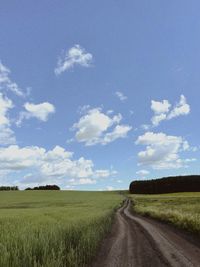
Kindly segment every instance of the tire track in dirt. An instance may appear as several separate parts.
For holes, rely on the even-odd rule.
[[[116,219],[111,232],[109,236],[105,239],[95,260],[90,267],[164,267],[168,266],[173,267],[200,267],[200,248],[199,244],[195,244],[182,235],[172,227],[144,217],[131,214],[130,209],[131,201],[127,200],[121,208],[116,212]]]

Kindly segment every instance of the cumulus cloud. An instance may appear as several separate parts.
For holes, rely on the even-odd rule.
[[[151,108],[154,113],[154,115],[151,119],[152,124],[153,126],[157,126],[159,125],[161,121],[168,120],[170,120],[176,117],[189,114],[190,112],[190,107],[188,103],[187,105],[187,101],[184,95],[181,95],[180,98],[179,102],[172,108],[171,109],[172,105],[171,105],[168,100],[158,101],[151,100]]]
[[[10,127],[4,125],[0,125],[0,145],[5,145],[3,146],[7,145],[14,144],[16,143],[16,140],[14,132]]]
[[[145,170],[140,170],[135,173],[143,178],[145,178],[149,173],[149,171]]]
[[[94,174],[96,175],[93,175],[97,178],[106,178],[111,176],[115,176],[117,173],[117,171],[110,169],[112,170],[106,169],[102,169],[104,170],[96,170]]]
[[[183,115],[186,115],[190,113],[190,107],[188,103],[187,105],[187,101],[184,95],[181,95],[179,103],[176,105],[170,113],[167,118],[170,119]]]
[[[25,96],[25,94],[21,88],[16,84],[18,83],[13,82],[10,77],[11,72],[9,68],[8,69],[5,65],[4,66],[0,60],[0,90],[8,90],[12,92],[18,96],[23,97]]]
[[[162,169],[179,168],[184,167],[184,161],[180,157],[180,152],[190,149],[188,143],[182,137],[178,136],[171,136],[164,133],[158,133],[148,132],[143,135],[138,137],[136,144],[141,145],[145,145],[146,149],[138,153],[139,165],[146,166],[150,166],[154,169]]]
[[[152,100],[151,103],[151,109],[157,114],[166,113],[168,112],[170,107],[171,107],[171,105],[168,100],[164,100],[159,102],[160,101],[156,101]]]
[[[120,100],[120,101],[125,102],[123,101],[127,100],[127,96],[125,96],[122,92],[118,91],[116,91],[115,94]]]
[[[55,69],[55,74],[58,75],[65,71],[66,71],[72,68],[76,65],[79,65],[85,67],[90,67],[93,60],[93,57],[91,53],[86,52],[86,50],[80,46],[81,45],[76,44],[67,51],[65,53],[62,57],[60,57],[57,63],[57,67]]]
[[[167,119],[167,115],[163,113],[162,113],[158,115],[154,115],[151,120],[151,121],[154,126],[158,126],[160,123],[162,121]]]
[[[0,93],[0,145],[7,145],[12,144],[16,142],[15,138],[14,133],[10,127],[10,120],[8,116],[8,114],[9,110],[13,108],[13,104],[11,100],[4,96],[2,95],[4,94]]]
[[[96,180],[89,178],[83,178],[79,179],[73,179],[69,180],[69,184],[72,186],[81,185],[85,185],[96,184]]]
[[[73,153],[65,150],[63,147],[57,146],[53,149],[48,151],[42,147],[32,146],[24,147],[20,147],[16,145],[12,145],[5,148],[0,148],[0,171],[6,171],[10,173],[14,172],[17,177],[17,173],[20,177],[24,172],[28,172],[23,179],[19,179],[19,182],[27,184],[36,183],[34,184],[40,183],[55,182],[59,184],[68,184],[72,185],[79,184],[86,184],[95,183],[97,178],[103,178],[112,175],[112,171],[108,170],[95,170],[94,167],[93,161],[86,159],[82,157],[77,160],[73,159]]]
[[[87,113],[87,111],[91,108],[90,105],[82,105],[84,106],[79,106],[78,109],[78,113],[82,115],[83,114]]]
[[[20,114],[19,120],[17,122],[18,127],[20,125],[24,119],[36,118],[39,120],[44,122],[47,121],[50,115],[51,114],[55,113],[55,107],[51,103],[45,102],[38,104],[28,103],[28,102],[24,104],[24,107],[26,111],[22,111]]]
[[[11,100],[4,96],[2,95],[4,94],[0,93],[0,125],[9,125],[10,123],[9,119],[7,115],[7,114],[9,110],[9,109],[13,108],[13,104]]]
[[[103,113],[101,109],[99,108],[95,108],[87,111],[87,113],[80,118],[79,122],[74,124],[73,129],[77,130],[75,136],[77,141],[79,142],[83,142],[88,146],[100,143],[100,144],[104,144],[104,145],[113,141],[119,138],[123,138],[127,136],[127,134],[131,129],[131,127],[127,125],[121,125],[119,124],[122,119],[122,115],[121,114],[115,115],[111,117],[107,114]],[[108,132],[109,129],[115,125],[115,128],[111,130],[113,131]]]
[[[122,138],[123,138],[127,137],[127,133],[132,129],[132,127],[128,125],[117,125],[112,132],[108,133],[106,133],[101,142],[102,144],[106,144],[112,142],[117,139]]]

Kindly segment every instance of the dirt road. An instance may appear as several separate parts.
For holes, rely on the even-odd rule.
[[[174,230],[174,228],[156,221],[139,216],[131,214],[130,209],[131,202],[127,200],[124,204],[122,208],[119,209],[116,215],[116,220],[111,233],[104,241],[95,261],[92,263],[91,267],[161,267],[165,266],[178,267],[200,267],[200,247],[199,243],[195,243],[188,238],[187,235],[182,234],[178,231]]]

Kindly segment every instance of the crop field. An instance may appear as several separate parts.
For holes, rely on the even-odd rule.
[[[15,192],[0,192],[0,266],[13,267],[39,267],[86,266],[95,254],[99,244],[110,228],[112,221],[114,210],[119,206],[123,199],[122,196],[114,192],[98,192],[42,191],[17,191]]]
[[[129,195],[133,202],[133,209],[138,213],[168,222],[173,224],[180,228],[200,235],[200,192],[196,192],[194,193],[175,193],[171,194],[151,195],[141,195],[137,194]]]

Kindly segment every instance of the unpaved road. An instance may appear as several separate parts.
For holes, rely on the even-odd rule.
[[[140,216],[131,214],[130,209],[131,202],[127,200],[124,204],[123,207],[118,210],[116,214],[116,220],[111,233],[104,241],[95,261],[92,263],[91,267],[161,267],[165,266],[178,267],[200,267],[200,247],[199,243],[191,241],[187,236],[180,233],[180,232],[169,226],[150,219],[145,218]]]

